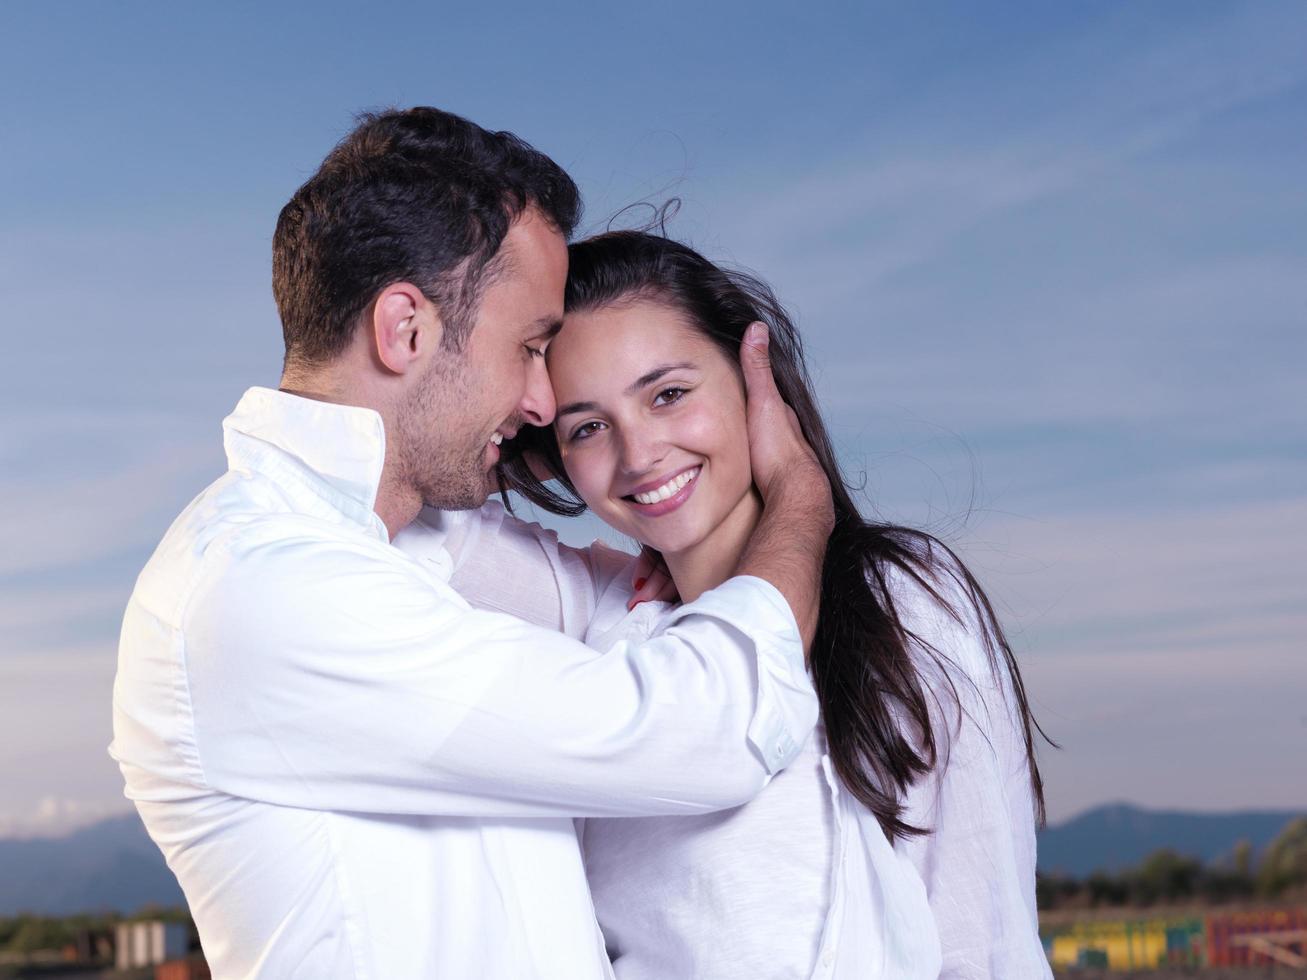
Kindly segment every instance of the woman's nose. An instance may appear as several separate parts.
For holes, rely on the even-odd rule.
[[[620,448],[620,464],[627,475],[637,476],[652,470],[661,460],[665,454],[665,448],[655,434],[646,430],[626,428],[619,436]]]

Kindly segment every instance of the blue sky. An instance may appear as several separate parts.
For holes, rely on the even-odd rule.
[[[795,5],[487,6],[298,4],[198,6],[123,2],[0,5],[0,181],[0,281],[7,366],[0,415],[0,833],[47,832],[123,808],[117,772],[105,755],[117,622],[136,573],[175,512],[222,468],[218,422],[249,384],[275,384],[281,355],[267,259],[276,212],[363,108],[430,103],[519,134],[564,164],[583,187],[590,231],[631,201],[679,196],[685,203],[671,230],[717,259],[761,272],[797,314],[847,467],[882,515],[936,529],[964,550],[1007,612],[1040,717],[1065,748],[1043,755],[1054,819],[1106,800],[1206,809],[1307,806],[1307,780],[1286,777],[1307,740],[1307,385],[1307,60],[1307,6],[1291,3],[841,5],[799,10]],[[563,531],[573,541],[596,533],[585,522]]]

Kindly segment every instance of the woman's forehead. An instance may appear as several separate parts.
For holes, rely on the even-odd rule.
[[[637,300],[604,306],[597,309],[567,314],[563,328],[549,346],[548,365],[556,388],[574,385],[623,391],[656,365],[674,362],[688,362],[700,367],[710,358],[722,356],[716,345],[678,311],[664,303],[647,300]]]

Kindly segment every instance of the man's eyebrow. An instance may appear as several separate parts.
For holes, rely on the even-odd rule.
[[[562,328],[563,322],[561,318],[551,314],[547,314],[536,319],[528,328],[532,331],[530,335],[531,339],[551,338],[557,335]]]

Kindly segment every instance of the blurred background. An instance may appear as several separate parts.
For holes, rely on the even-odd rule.
[[[1299,3],[698,5],[222,4],[71,2],[0,5],[0,299],[5,368],[0,407],[0,911],[0,969],[31,969],[33,949],[104,960],[105,922],[182,903],[179,891],[134,819],[107,751],[118,623],[136,574],[177,511],[224,468],[219,423],[249,385],[277,385],[282,344],[269,284],[270,241],[278,210],[363,109],[429,103],[521,136],[568,168],[585,193],[587,234],[633,203],[683,200],[669,231],[714,259],[762,274],[796,315],[850,477],[880,516],[932,529],[961,550],[993,593],[1015,640],[1037,717],[1062,749],[1042,751],[1050,821],[1040,846],[1050,955],[1093,967],[1152,906],[1200,910],[1162,928],[1163,949],[1214,949],[1210,908],[1289,915],[1307,872],[1307,678],[1307,57],[1307,6]],[[110,915],[76,940],[48,923],[91,911]],[[550,519],[569,542],[589,542],[599,525]],[[1307,929],[1304,918],[1256,922],[1285,934]]]

